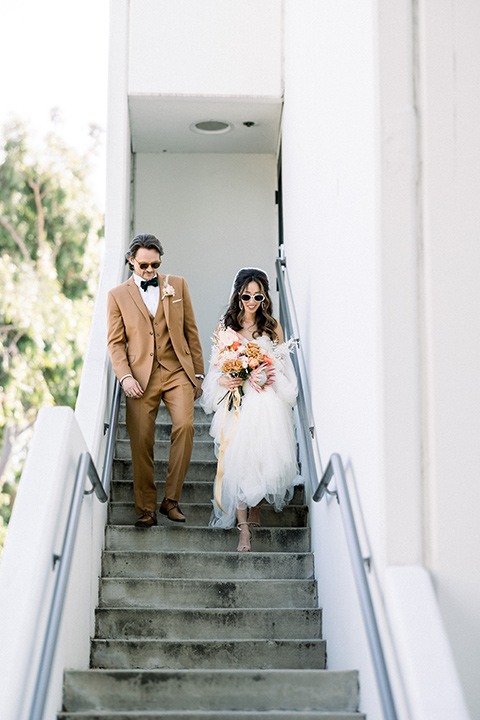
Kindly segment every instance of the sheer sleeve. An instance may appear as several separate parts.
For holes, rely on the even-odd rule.
[[[214,340],[211,352],[210,361],[208,371],[202,385],[203,392],[199,402],[201,406],[208,415],[218,410],[220,400],[225,394],[225,388],[218,383],[222,375],[220,368],[216,365],[219,353],[219,347],[216,341],[217,336],[215,332]],[[216,332],[217,332],[220,326],[218,326]]]
[[[272,386],[281,399],[286,403],[293,407],[295,405],[298,392],[297,379],[290,355],[291,350],[287,343],[282,343],[275,346],[273,351],[275,371],[275,381]]]

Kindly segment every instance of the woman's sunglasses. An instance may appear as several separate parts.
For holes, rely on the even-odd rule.
[[[161,261],[156,261],[152,263],[148,263],[144,262],[140,263],[136,261],[139,266],[140,270],[146,270],[150,265],[153,269],[157,269],[161,266]]]
[[[257,302],[259,303],[264,301],[265,300],[265,296],[264,295],[259,293],[254,295],[252,295],[248,293],[243,293],[241,296],[241,300],[245,302],[249,302],[252,298]]]

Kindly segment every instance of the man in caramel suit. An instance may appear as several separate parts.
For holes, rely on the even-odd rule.
[[[134,482],[134,495],[136,512],[140,517],[134,525],[145,528],[157,525],[157,492],[154,477],[154,445],[155,421],[162,398],[172,420],[171,443],[164,498],[159,511],[173,521],[184,522],[185,518],[178,504],[184,480],[190,461],[194,431],[193,424],[194,400],[200,397],[204,370],[202,351],[189,292],[184,278],[177,276],[165,276],[157,273],[164,252],[160,242],[154,235],[142,234],[133,239],[126,254],[126,261],[134,272],[129,279],[109,292],[107,301],[108,347],[113,368],[126,396],[126,422],[131,446]]]

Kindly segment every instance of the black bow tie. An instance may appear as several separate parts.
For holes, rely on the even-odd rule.
[[[159,285],[158,276],[156,275],[155,277],[149,280],[142,280],[140,284],[141,288],[145,293],[146,291],[149,286],[158,287]]]

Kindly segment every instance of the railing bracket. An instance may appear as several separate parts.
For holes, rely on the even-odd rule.
[[[53,554],[53,568],[54,570],[56,565],[61,559],[61,555],[55,554]]]
[[[341,503],[340,502],[337,490],[332,491],[327,488],[324,490],[326,491],[324,492],[330,496],[335,497],[337,501],[337,503]]]
[[[314,426],[310,426],[309,429],[312,439],[316,438],[315,437],[315,428]]]
[[[106,434],[110,426],[109,423],[104,423],[104,435]]]
[[[371,569],[371,558],[369,555],[368,557],[364,557],[363,560],[365,566],[368,572],[370,573]]]

